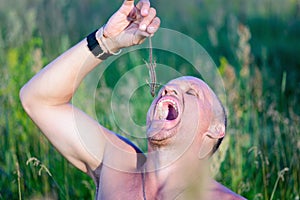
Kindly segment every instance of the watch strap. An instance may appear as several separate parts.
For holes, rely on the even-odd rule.
[[[97,39],[96,38],[96,34],[98,30],[96,30],[94,31],[87,36],[87,46],[91,52],[92,52],[94,56],[102,60],[104,60],[112,54],[110,54],[108,53],[103,50],[100,45]]]

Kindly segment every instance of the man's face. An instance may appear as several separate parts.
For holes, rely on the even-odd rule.
[[[156,98],[149,109],[147,117],[147,136],[151,145],[160,146],[165,146],[171,143],[177,142],[181,143],[185,141],[191,143],[195,137],[200,138],[208,129],[212,115],[211,114],[212,96],[209,88],[202,80],[192,77],[181,77],[171,81],[161,89]]]

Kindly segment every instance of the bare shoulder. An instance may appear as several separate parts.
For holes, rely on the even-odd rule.
[[[211,199],[215,199],[230,200],[243,200],[247,199],[235,193],[223,185],[215,181],[213,181],[209,193],[209,197],[210,195]]]
[[[131,141],[128,139],[118,134],[111,132],[110,133],[107,138],[107,141],[104,155],[103,160],[103,164],[104,164],[114,169],[118,169],[121,171],[133,172],[135,173],[144,163],[146,159],[145,155],[140,148]]]

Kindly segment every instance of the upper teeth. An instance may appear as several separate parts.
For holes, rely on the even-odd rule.
[[[160,120],[162,119],[166,119],[168,115],[169,111],[169,110],[168,106],[164,106],[164,103],[172,104],[172,105],[175,109],[177,113],[178,111],[178,109],[176,104],[175,101],[169,99],[165,99],[165,100],[160,101],[157,106],[157,110],[158,116]]]

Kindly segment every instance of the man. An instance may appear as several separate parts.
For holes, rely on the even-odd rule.
[[[119,10],[108,20],[107,24],[87,37],[53,61],[30,80],[21,90],[20,97],[24,108],[28,114],[50,141],[67,160],[79,169],[88,174],[94,179],[97,186],[96,199],[211,199],[238,199],[242,198],[206,176],[206,160],[217,148],[225,133],[226,116],[223,108],[218,99],[209,87],[201,80],[191,77],[183,77],[173,80],[163,87],[149,109],[147,117],[147,133],[149,149],[147,157],[130,141],[106,129],[70,103],[71,98],[84,77],[109,56],[116,54],[120,49],[141,43],[148,37],[154,34],[159,28],[160,20],[156,15],[156,10],[151,7],[148,0],[141,0],[135,7],[134,0],[125,0]]]

